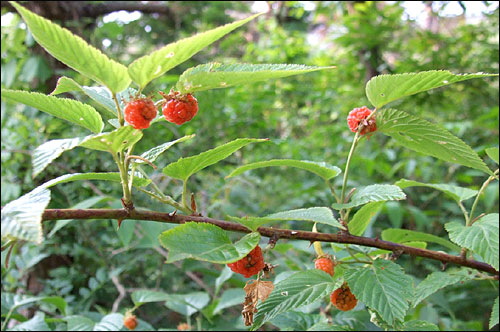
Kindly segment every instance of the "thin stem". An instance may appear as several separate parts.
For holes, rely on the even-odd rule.
[[[182,204],[185,206],[183,207],[189,208],[188,204],[187,203],[187,181],[183,181],[183,185],[182,200]]]
[[[458,203],[458,204],[464,215],[466,223],[466,225],[469,225],[469,217],[468,213],[463,204],[460,200]]]
[[[363,261],[357,258],[356,256],[357,255],[353,253],[353,250],[346,245],[345,247],[348,252],[350,255],[356,262],[361,263],[365,263],[365,261]],[[371,257],[365,254],[370,260],[369,264],[371,264],[373,260]]]
[[[335,189],[333,185],[329,180],[325,180],[325,181],[329,187],[332,194],[336,200],[338,204],[341,204],[341,201],[337,194],[336,195]]]
[[[355,150],[357,144],[359,140],[359,130],[355,135],[348,157],[345,168],[344,173],[342,188],[340,200],[340,204],[344,203],[345,195],[347,184],[348,177],[351,160]],[[347,222],[344,217],[344,209],[340,210],[341,219],[345,220]]]
[[[478,203],[479,199],[481,195],[484,191],[488,185],[492,180],[496,179],[496,177],[499,173],[499,169],[497,169],[492,176],[489,177],[483,184],[480,190],[477,195],[475,200],[472,206],[471,211],[469,215],[469,224],[466,225],[469,226],[470,226],[472,220],[474,220],[473,217],[474,213]]]
[[[166,196],[162,194],[160,194],[164,196],[162,197],[161,197],[151,192],[139,187],[138,190],[158,200],[163,203],[167,204],[187,214],[193,213],[192,212],[192,211],[188,209],[187,209],[182,205],[177,202],[172,198],[170,196]]]
[[[117,110],[118,120],[121,127],[124,126],[124,118],[123,120],[121,109],[115,93],[113,93],[112,96],[116,106]]]
[[[125,202],[128,203],[131,201],[131,193],[129,189],[128,182],[128,174],[126,169],[125,169],[123,161],[121,161],[118,157],[116,153],[112,153],[113,157],[119,169],[123,191],[123,197]]]

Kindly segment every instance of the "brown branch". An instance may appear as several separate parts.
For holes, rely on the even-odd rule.
[[[417,248],[383,240],[364,237],[355,236],[341,231],[337,233],[314,233],[309,231],[291,230],[266,227],[259,227],[258,231],[262,236],[289,239],[306,240],[312,242],[316,241],[353,244],[400,252],[415,256],[425,257],[439,261],[443,263],[451,263],[498,275],[498,271],[488,264],[470,259],[464,259],[459,256],[450,255],[443,252]],[[226,230],[247,233],[252,231],[240,224],[222,220],[199,216],[192,216],[172,214],[160,212],[140,210],[135,209],[128,211],[124,209],[46,209],[42,216],[43,221],[51,220],[70,219],[125,219],[146,220],[182,224],[189,221],[210,223]]]

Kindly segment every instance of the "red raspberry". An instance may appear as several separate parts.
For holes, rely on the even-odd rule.
[[[233,263],[227,264],[230,269],[235,272],[241,274],[245,277],[248,278],[260,272],[265,266],[262,252],[261,247],[257,245],[247,256],[240,260]]]
[[[334,274],[334,264],[332,260],[328,257],[321,257],[315,260],[315,269],[318,269],[323,271],[331,275],[332,277]]]
[[[145,129],[149,127],[151,120],[155,118],[157,114],[157,109],[153,101],[149,98],[142,98],[138,99],[135,99],[129,102],[125,107],[124,112],[126,121],[133,126],[134,129]]]
[[[359,108],[354,108],[349,114],[347,118],[348,126],[352,132],[357,132],[357,129],[361,122],[365,126],[359,134],[364,135],[367,133],[376,131],[377,128],[375,118],[373,117],[367,121],[365,119],[373,112],[365,106]]]
[[[346,311],[352,310],[357,304],[357,300],[350,290],[349,286],[345,282],[343,285],[332,293],[330,298],[332,304],[336,306],[339,310]]]
[[[124,326],[130,330],[134,330],[137,327],[138,323],[136,316],[130,313],[126,313],[125,317],[124,318]]]
[[[167,101],[162,109],[165,119],[170,122],[180,125],[191,120],[197,113],[198,109],[198,104],[196,99],[192,94],[182,95],[178,92],[171,90],[168,96],[161,91],[159,92]]]

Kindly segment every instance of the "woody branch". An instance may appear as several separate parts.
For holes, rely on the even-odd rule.
[[[271,238],[306,240],[311,242],[315,241],[354,244],[388,250],[399,253],[404,253],[414,256],[419,256],[439,261],[443,263],[451,263],[490,273],[498,277],[499,273],[493,267],[488,264],[470,259],[465,259],[460,256],[451,255],[443,252],[417,248],[374,238],[355,236],[342,231],[335,233],[318,233],[307,231],[282,229],[269,227],[259,227],[258,232],[263,236]],[[42,221],[70,219],[119,219],[123,220],[127,219],[144,220],[181,224],[191,221],[196,222],[203,222],[215,225],[225,230],[247,233],[252,231],[240,224],[223,220],[199,216],[180,215],[161,212],[149,211],[133,209],[129,211],[122,209],[46,209],[42,216]]]

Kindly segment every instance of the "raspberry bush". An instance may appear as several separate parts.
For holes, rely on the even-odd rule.
[[[56,59],[78,74],[60,77],[56,89],[47,94],[1,87],[4,104],[23,104],[56,117],[57,125],[37,128],[51,138],[59,132],[59,122],[66,121],[75,137],[62,137],[45,142],[32,150],[32,176],[19,176],[34,189],[2,207],[2,285],[2,329],[72,330],[137,329],[139,315],[145,330],[164,328],[211,330],[228,328],[275,329],[333,330],[337,329],[436,330],[445,325],[424,315],[435,309],[433,293],[477,286],[490,308],[488,328],[498,324],[498,299],[492,295],[498,286],[498,213],[492,209],[498,183],[498,147],[481,145],[474,149],[450,131],[401,103],[400,109],[386,107],[389,103],[459,82],[499,75],[495,74],[456,74],[443,70],[374,76],[365,84],[366,99],[342,96],[346,90],[328,91],[328,84],[318,78],[317,92],[301,81],[277,82],[278,96],[261,82],[314,72],[332,79],[334,66],[207,62],[185,69],[183,73],[171,71],[179,65],[190,66],[195,54],[250,21],[271,19],[259,14],[168,44],[123,65],[69,31],[12,1],[35,41]],[[310,136],[292,127],[313,119],[326,124],[321,135],[325,149],[318,155],[289,143]],[[423,167],[411,167],[417,153],[436,161],[436,167],[448,170],[446,183],[430,183]],[[209,101],[214,97],[209,90],[222,89],[245,85],[245,98],[231,106]],[[77,147],[86,152],[84,173],[76,172],[56,158]],[[224,137],[241,133],[231,126],[245,121],[249,131],[258,120],[269,126],[251,138]],[[447,203],[439,213],[424,213],[415,202],[422,198],[432,200],[437,196]],[[41,282],[30,273],[41,261],[51,267],[41,275],[59,276],[58,282]],[[53,196],[63,183],[85,181],[80,190],[63,197]],[[103,219],[98,232],[76,226],[87,220]],[[9,285],[17,279],[30,280],[22,295]],[[339,104],[316,103],[320,95],[334,95]],[[81,191],[91,190],[98,196],[75,202]],[[48,167],[58,165],[69,173],[55,177]],[[449,184],[458,166],[471,169]],[[52,236],[63,231],[74,236],[72,241]],[[374,220],[380,215],[387,219],[382,230]],[[7,121],[26,121],[20,111]],[[393,158],[388,168],[377,164],[383,158]],[[418,273],[410,276],[410,263],[419,265]],[[50,296],[37,295],[37,287],[43,286]],[[262,150],[277,157],[262,161]],[[298,178],[289,178],[289,168],[296,168]],[[339,136],[335,148],[328,145],[332,136]],[[302,196],[296,197],[281,188],[292,188]],[[237,307],[241,318],[226,315]],[[24,308],[31,305],[36,313],[32,318]],[[48,256],[44,251],[49,246],[57,255]],[[221,162],[220,168],[211,172],[207,168]],[[113,194],[114,185],[121,186],[121,194]],[[279,191],[274,198],[260,192]],[[96,274],[87,278],[82,272],[88,270]],[[276,203],[286,196],[285,208]],[[25,254],[30,243],[35,253]],[[74,98],[61,98],[62,93],[72,94]],[[359,102],[373,105],[353,108]],[[8,186],[1,193],[13,195]],[[377,172],[381,183],[372,182]],[[65,282],[66,275],[78,283]],[[230,101],[235,90],[224,96]],[[417,224],[427,231],[414,231]],[[164,117],[156,117],[160,106]],[[430,233],[430,224],[439,236]],[[269,167],[279,167],[278,174]]]

